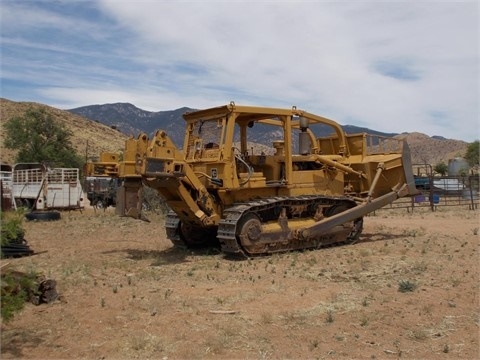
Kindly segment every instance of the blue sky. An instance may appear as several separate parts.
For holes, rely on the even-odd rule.
[[[385,132],[417,132],[468,141],[479,139],[479,61],[480,10],[478,1],[278,1],[135,1],[131,0],[71,1],[43,1],[1,0],[1,97],[16,101],[33,101],[64,109],[96,104],[128,102],[148,111],[172,110],[182,107],[203,108],[226,104],[233,100],[238,104],[289,108],[294,105],[301,109],[334,119],[340,123],[362,126]]]

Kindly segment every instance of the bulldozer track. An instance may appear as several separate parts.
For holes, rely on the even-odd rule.
[[[281,209],[285,208],[289,214],[291,209],[300,206],[306,209],[304,213],[299,216],[303,218],[313,217],[318,206],[324,206],[328,209],[333,209],[337,206],[352,207],[356,205],[354,201],[345,197],[337,198],[318,196],[299,196],[297,197],[278,197],[239,204],[228,209],[224,213],[225,217],[220,221],[217,236],[221,244],[222,252],[226,254],[236,256],[240,255],[248,257],[250,256],[272,254],[272,253],[321,247],[337,243],[351,243],[357,240],[362,228],[362,219],[358,219],[352,224],[344,225],[341,232],[331,232],[301,241],[288,239],[289,230],[285,230],[280,234],[274,234],[268,238],[263,238],[261,234],[258,240],[252,244],[243,243],[241,234],[242,219],[249,215],[257,216],[263,222],[276,221]]]
[[[333,215],[336,208],[347,209],[356,205],[352,199],[345,197],[334,198],[322,196],[311,195],[309,196],[287,197],[277,197],[236,204],[224,211],[224,218],[220,221],[217,232],[217,237],[220,243],[222,252],[227,255],[246,257],[303,249],[316,248],[338,243],[350,243],[356,241],[362,230],[362,219],[358,219],[352,223],[344,224],[339,231],[334,231],[301,241],[288,238],[290,230],[286,230],[279,233],[269,234],[269,237],[264,237],[260,233],[258,240],[252,243],[242,241],[242,223],[250,217],[257,217],[261,223],[277,222],[283,208],[287,210],[288,217],[311,218],[315,215],[316,209],[320,206],[324,207],[328,216]],[[166,220],[166,227],[167,237],[173,242],[175,247],[190,247],[180,235],[180,220],[174,212],[168,212]],[[297,214],[293,215],[294,209],[303,208],[302,212],[297,210]]]

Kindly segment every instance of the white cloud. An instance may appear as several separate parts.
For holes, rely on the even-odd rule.
[[[8,47],[34,52],[27,61],[19,61],[25,72],[15,71],[15,54],[11,55],[7,48],[6,66],[2,65],[2,77],[25,84],[34,78],[32,96],[39,96],[60,107],[65,108],[101,103],[127,101],[147,110],[167,110],[185,106],[200,108],[227,103],[231,100],[244,104],[288,107],[295,105],[308,111],[336,119],[339,123],[359,125],[386,132],[416,131],[471,141],[478,138],[479,57],[478,50],[478,4],[474,1],[452,3],[438,2],[367,2],[357,3],[293,2],[169,2],[99,1],[79,10],[81,3],[75,2],[77,14],[59,13],[57,8],[40,7],[45,20],[30,28],[28,20],[21,23],[25,30],[58,31],[56,46],[44,39],[15,33],[15,22],[7,21],[14,30],[1,34]],[[37,10],[25,6],[26,19],[32,19]],[[7,6],[8,17],[14,16],[18,6]],[[76,34],[69,26],[78,26]]]

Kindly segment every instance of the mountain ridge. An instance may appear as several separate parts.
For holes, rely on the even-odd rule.
[[[139,108],[131,103],[123,102],[90,105],[64,110],[93,120],[99,121],[109,126],[113,126],[126,134],[133,129],[137,129],[136,133],[147,130],[144,128],[134,127],[132,123],[142,124],[142,119],[148,130],[153,133],[159,127],[151,128],[149,122],[153,123],[156,122],[163,125],[167,116],[171,122],[172,118],[181,120],[179,124],[183,124],[182,114],[186,112],[198,110],[194,108],[182,107],[174,110],[154,111],[149,111]],[[372,129],[366,127],[362,127],[350,124],[340,125],[346,133],[350,134],[366,132],[370,134],[391,137],[401,135],[401,133],[382,132]],[[424,135],[430,138],[440,140],[455,140],[436,135],[432,136]],[[168,129],[168,123],[166,126],[159,128]],[[126,115],[134,118],[128,118]],[[126,123],[121,121],[127,121]]]
[[[108,126],[114,127],[127,135],[134,136],[141,132],[145,132],[150,135],[159,128],[166,130],[178,130],[182,127],[182,140],[183,138],[183,120],[182,115],[187,111],[191,111],[192,109],[185,107],[173,110],[153,112],[141,109],[130,103],[110,103],[112,104],[94,105],[65,110],[72,113],[89,119],[98,121]]]
[[[107,125],[116,127],[121,131],[125,133],[134,129],[138,132],[145,131],[152,134],[158,127],[167,130],[172,119],[177,120],[180,125],[183,125],[182,113],[198,110],[193,108],[185,107],[173,110],[160,111],[154,112],[141,109],[130,103],[111,103],[100,105],[90,105],[66,110],[66,111],[94,120],[99,121]],[[386,133],[363,127],[359,127],[354,125],[341,125],[346,133],[356,133],[367,132],[371,134],[389,137],[399,135],[396,133]],[[141,127],[136,127],[133,125],[141,125]],[[155,124],[152,128],[151,124]]]
[[[2,124],[14,116],[22,116],[28,108],[43,108],[72,131],[72,143],[79,154],[84,154],[89,157],[96,156],[103,151],[119,152],[123,149],[125,140],[130,136],[136,137],[140,132],[145,132],[150,136],[156,129],[164,129],[180,148],[183,144],[183,140],[185,129],[182,114],[195,109],[184,107],[173,110],[154,112],[143,110],[130,103],[117,103],[98,105],[93,105],[67,110],[63,110],[35,102],[17,102],[6,99],[0,98],[0,123]],[[384,133],[373,130],[352,125],[342,125],[343,130],[349,133],[365,132],[384,136],[405,139],[409,145],[412,155],[412,164],[427,163],[433,165],[442,162],[448,164],[448,160],[465,155],[468,143],[461,140],[448,139],[442,136],[431,137],[425,134],[415,132],[411,133]],[[2,130],[0,134],[0,162],[12,164],[15,152],[4,147],[4,135]]]

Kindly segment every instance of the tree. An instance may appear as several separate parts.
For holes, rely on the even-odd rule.
[[[479,140],[476,140],[468,145],[467,148],[465,155],[465,158],[470,166],[472,167],[480,164],[479,158],[480,154]]]
[[[443,162],[439,162],[441,163],[436,164],[434,168],[434,171],[439,174],[443,176],[445,176],[446,175],[448,171],[448,166]]]
[[[28,109],[23,116],[10,118],[4,125],[5,137],[5,146],[10,149],[18,150],[16,158],[16,162],[31,162],[52,163],[59,167],[69,167],[80,168],[83,162],[81,157],[77,155],[72,145],[70,139],[73,134],[60,123],[55,121],[52,115],[43,109]]]

